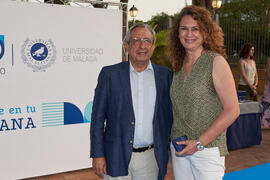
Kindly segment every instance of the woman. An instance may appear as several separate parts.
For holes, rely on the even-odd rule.
[[[226,55],[223,46],[223,34],[221,28],[212,20],[211,15],[206,9],[196,6],[187,6],[177,15],[170,33],[169,42],[169,48],[174,70],[174,76],[171,88],[171,98],[173,106],[173,110],[174,120],[171,135],[172,140],[184,135],[189,139],[185,141],[177,141],[177,145],[187,145],[182,151],[176,152],[173,146],[171,145],[173,169],[175,180],[207,180],[220,179],[224,176],[225,164],[225,156],[228,152],[226,144],[226,130],[234,121],[239,115],[239,107],[234,80],[229,66],[225,59]]]
[[[267,75],[266,84],[264,89],[264,93],[262,98],[263,112],[262,122],[261,123],[263,127],[268,127],[269,129],[270,125],[270,58],[269,56],[267,62],[266,67],[266,71]]]
[[[245,43],[241,48],[239,54],[240,58],[241,58],[239,63],[240,65],[240,78],[239,83],[238,90],[242,90],[247,92],[247,99],[250,100],[257,101],[257,93],[258,77],[256,68],[256,64],[254,60],[253,61],[254,51],[254,45],[253,45],[249,43]]]

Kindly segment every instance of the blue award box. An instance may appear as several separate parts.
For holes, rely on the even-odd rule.
[[[246,91],[237,90],[238,101],[241,102],[245,102],[247,100],[246,95],[247,95]]]

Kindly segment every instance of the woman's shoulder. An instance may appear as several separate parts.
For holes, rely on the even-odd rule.
[[[220,54],[216,54],[216,55],[213,60],[213,64],[215,65],[216,64],[222,64],[220,65],[228,64],[227,60],[221,55]]]
[[[207,61],[204,61],[207,66],[208,66],[215,69],[216,67],[223,66],[227,64],[228,64],[228,63],[224,57],[220,54],[215,52],[209,51],[206,52],[205,60]]]
[[[226,60],[221,54],[214,52],[210,51],[206,52],[208,53],[208,57],[211,57],[211,59],[213,62],[218,61],[226,61]]]
[[[240,65],[245,63],[245,60],[242,58],[240,58],[239,63]]]
[[[207,51],[201,55],[200,59],[204,59],[203,62],[206,62],[204,63],[209,62],[210,62],[214,60],[217,55],[217,54],[211,51]]]
[[[216,52],[210,51],[205,52],[208,54],[208,57],[212,57],[214,59],[212,60],[219,59],[225,59],[222,55]]]

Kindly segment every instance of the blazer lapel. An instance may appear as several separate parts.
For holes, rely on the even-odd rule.
[[[123,91],[124,99],[125,97],[127,103],[127,107],[129,108],[133,115],[134,116],[133,106],[132,101],[131,89],[130,80],[130,72],[129,61],[128,61],[124,63],[123,64],[123,68],[121,68],[120,73],[120,82],[122,83],[120,83],[123,87]]]
[[[161,88],[162,90],[162,86],[161,82],[162,82],[160,78],[160,75],[158,66],[153,63],[152,64],[154,71],[155,80],[156,88],[156,98],[155,107],[154,120],[156,116],[155,115],[157,114],[159,102],[159,97],[161,97],[160,92]]]

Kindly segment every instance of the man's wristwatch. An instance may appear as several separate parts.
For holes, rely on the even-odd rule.
[[[199,140],[196,140],[197,147],[198,151],[202,151],[204,148],[204,147],[200,142]]]

